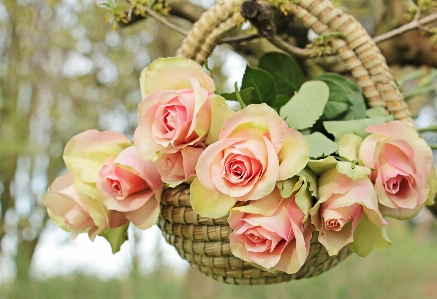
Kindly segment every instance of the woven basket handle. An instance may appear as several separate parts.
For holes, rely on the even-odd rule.
[[[319,34],[326,34],[334,32],[342,33],[346,38],[333,38],[331,42],[333,49],[343,61],[347,68],[356,79],[368,102],[371,107],[383,107],[397,119],[406,121],[413,125],[410,112],[384,58],[379,49],[359,22],[352,16],[333,6],[329,0],[302,0],[298,1],[288,0],[287,7],[293,15],[297,18],[308,28]],[[244,0],[221,0],[203,14],[199,20],[195,23],[177,51],[177,56],[192,59],[200,64],[204,63],[217,44],[222,34],[239,24],[244,20],[240,13],[240,7]]]

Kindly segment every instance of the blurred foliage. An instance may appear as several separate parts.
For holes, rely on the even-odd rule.
[[[6,265],[5,260],[13,261],[15,268],[6,270],[15,279],[0,285],[0,299],[33,298],[127,298],[276,298],[280,296],[290,298],[437,298],[436,284],[437,244],[435,239],[425,243],[416,243],[410,230],[403,227],[393,237],[395,244],[385,253],[376,252],[364,260],[352,257],[330,272],[317,278],[266,287],[238,287],[219,284],[191,272],[189,276],[177,276],[170,269],[162,268],[149,274],[140,273],[136,270],[123,280],[102,280],[79,273],[42,280],[28,275],[34,251],[47,220],[45,209],[41,205],[41,196],[55,177],[65,170],[62,158],[63,147],[72,136],[87,129],[112,129],[131,137],[137,123],[137,105],[141,99],[138,81],[140,71],[154,59],[173,55],[181,40],[181,36],[149,19],[116,31],[103,21],[108,12],[97,6],[95,0],[2,0],[0,6],[0,268]],[[223,49],[214,53],[210,64],[218,90],[225,91],[226,78],[222,73],[222,62],[227,63],[228,51]],[[418,88],[427,88],[435,77],[435,71],[406,80],[405,85],[419,79]],[[384,13],[370,7],[369,11],[374,13],[377,24]],[[363,1],[355,1],[358,12],[362,12]],[[377,9],[381,0],[374,0]],[[135,3],[147,3],[142,0],[134,0]],[[236,72],[229,64],[227,69]],[[203,4],[208,1],[192,1]]]
[[[62,153],[64,145],[74,134],[89,129],[112,129],[131,136],[137,123],[137,105],[141,99],[138,80],[141,70],[159,56],[171,56],[175,49],[167,44],[181,42],[177,33],[165,32],[166,40],[154,40],[162,31],[152,19],[122,31],[114,31],[103,21],[104,15],[103,10],[97,6],[94,0],[68,0],[56,1],[26,0],[0,1],[0,215],[0,264],[2,259],[17,260],[16,275],[26,276],[38,238],[45,225],[47,218],[45,211],[41,204],[41,197],[49,184],[63,169]]]
[[[28,299],[31,292],[33,299],[71,299],[75,298],[88,299],[110,298],[135,299],[145,298],[150,299],[178,298],[189,299],[274,299],[278,298],[301,299],[380,299],[385,298],[408,299],[415,298],[428,299],[437,298],[437,276],[435,265],[437,265],[437,239],[435,234],[420,234],[421,226],[416,226],[413,231],[406,222],[390,221],[388,233],[394,244],[385,252],[376,251],[364,259],[353,255],[328,272],[314,278],[267,286],[236,286],[221,284],[193,271],[188,272],[189,276],[175,275],[170,268],[162,265],[153,272],[147,274],[136,272],[121,280],[113,279],[104,281],[79,273],[43,280],[36,279],[24,284],[19,280],[1,288],[0,299]]]

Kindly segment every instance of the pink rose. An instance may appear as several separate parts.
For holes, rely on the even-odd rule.
[[[49,215],[55,223],[65,230],[71,232],[70,240],[75,239],[79,233],[88,232],[90,239],[94,240],[96,236],[106,228],[113,228],[121,226],[126,222],[126,218],[120,213],[113,211],[109,211],[97,201],[82,193],[75,188],[74,184],[75,176],[69,172],[65,175],[56,178],[49,189],[48,194],[43,194],[43,203],[47,208]]]
[[[141,159],[137,154],[134,145],[123,150],[115,157],[112,156],[108,157],[101,168],[99,176],[97,179],[97,188],[99,191],[102,202],[108,209],[123,212],[126,218],[139,228],[144,229],[148,228],[156,223],[159,213],[159,201],[163,185],[159,173],[157,172],[155,164],[151,161]]]
[[[191,183],[196,175],[195,167],[199,157],[205,148],[202,143],[202,146],[192,147],[193,146],[186,147],[179,151],[175,153],[169,154],[162,154],[160,158],[155,162],[157,169],[161,176],[162,182],[169,184],[170,187],[174,187],[183,182]]]
[[[329,255],[335,255],[345,246],[355,241],[360,242],[360,248],[356,251],[352,248],[358,255],[363,256],[368,254],[372,247],[378,247],[371,244],[361,245],[361,241],[365,243],[373,231],[377,235],[385,236],[382,227],[386,223],[378,209],[378,203],[373,185],[369,178],[365,177],[361,179],[353,180],[345,175],[338,172],[335,167],[327,171],[319,178],[318,185],[318,194],[319,198],[314,207],[310,209],[311,219],[319,234],[318,240],[326,249]],[[364,220],[363,224],[369,225],[358,235],[356,234],[357,226]],[[382,240],[380,244],[386,244]]]
[[[168,58],[155,61],[147,68],[143,70],[140,80],[143,99],[139,106],[139,125],[135,132],[134,142],[140,156],[145,159],[157,160],[162,153],[175,153],[185,147],[193,145],[204,140],[208,133],[211,120],[211,103],[209,98],[215,89],[212,79],[206,75],[201,66],[190,60],[179,58]]]
[[[271,193],[275,187],[276,181],[285,180],[295,175],[303,169],[309,160],[309,151],[304,138],[299,132],[288,127],[284,120],[271,108],[265,104],[250,105],[234,114],[225,122],[219,135],[218,141],[208,146],[200,156],[196,168],[197,178],[191,186],[191,202],[195,211],[203,216],[212,217],[219,217],[225,215],[234,204],[238,201],[256,200],[264,197]]]
[[[279,189],[275,188],[273,192],[261,199],[251,202],[247,205],[232,209],[228,219],[230,227],[234,230],[230,236],[230,242],[232,253],[237,257],[248,262],[257,264],[266,269],[279,270],[291,274],[296,273],[305,262],[309,252],[312,227],[309,221],[303,224],[304,214],[296,204],[294,194],[285,199],[281,197]]]
[[[427,178],[429,177],[432,165],[432,151],[425,141],[420,137],[413,127],[406,123],[401,121],[393,121],[388,123],[367,127],[366,132],[372,133],[362,142],[359,152],[359,157],[367,167],[374,169],[370,176],[375,185],[375,188],[382,214],[391,217],[399,219],[408,219],[414,217],[425,204],[430,188],[426,182]]]

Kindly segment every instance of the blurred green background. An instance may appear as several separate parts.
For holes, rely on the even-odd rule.
[[[114,30],[104,22],[107,12],[96,4],[103,1],[86,0],[0,0],[0,299],[57,298],[127,298],[303,298],[437,298],[437,221],[425,212],[421,217],[410,222],[391,221],[387,232],[394,244],[385,252],[374,252],[365,259],[352,256],[332,270],[319,277],[264,287],[239,287],[220,284],[192,270],[177,258],[174,250],[164,248],[158,233],[151,235],[130,229],[130,242],[122,246],[122,252],[111,257],[108,243],[67,243],[68,235],[51,223],[41,203],[41,196],[56,176],[65,171],[62,156],[63,147],[72,136],[87,129],[111,129],[131,137],[137,123],[137,106],[141,99],[138,81],[141,70],[157,57],[173,56],[183,36],[149,18],[131,25]],[[407,67],[391,67],[409,101],[413,114],[418,114],[418,126],[436,125],[435,93],[437,73],[432,62],[422,61]],[[215,52],[209,63],[219,90],[230,91],[234,81],[240,80],[246,61],[228,47],[222,46]],[[398,5],[398,1],[335,1],[354,11],[371,32],[377,32],[382,18],[386,13],[370,8],[385,5]],[[239,45],[239,52],[250,56],[272,47],[256,42]],[[189,3],[206,8],[212,1],[193,1]],[[187,28],[191,23],[172,17],[172,21]],[[437,142],[434,134],[425,135],[429,142]],[[103,248],[100,253],[91,253],[91,248]]]

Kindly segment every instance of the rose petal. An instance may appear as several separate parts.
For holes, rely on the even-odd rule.
[[[305,167],[309,160],[309,150],[306,142],[304,138],[301,133],[295,130],[288,127],[284,120],[283,122],[284,140],[279,156],[279,160],[280,164],[278,180],[285,180],[291,177],[296,175]]]
[[[248,106],[232,115],[224,124],[221,132],[219,136],[220,140],[227,138],[234,132],[237,127],[240,130],[246,128],[256,128],[270,134],[269,138],[275,150],[276,154],[278,154],[284,141],[283,120],[271,107],[263,103],[264,104],[253,104]]]
[[[330,256],[337,255],[340,250],[346,245],[353,242],[352,222],[349,222],[339,231],[320,230],[319,233],[318,241],[325,247],[327,251]]]
[[[163,58],[153,61],[148,68],[143,69],[140,79],[140,85],[143,100],[147,96],[157,91],[166,90],[174,90],[187,88],[191,88],[191,83],[189,78],[193,77],[199,81],[200,85],[210,91],[215,91],[214,81],[205,73],[200,65],[193,61],[188,59],[170,57],[172,58]]]
[[[156,224],[157,220],[159,216],[160,209],[159,208],[159,203],[156,197],[152,196],[144,205],[139,208],[129,212],[125,212],[125,217],[133,223],[137,227],[144,230],[149,228]]]
[[[197,177],[193,182],[190,187],[190,199],[192,206],[193,210],[197,213],[205,217],[216,218],[221,217],[227,214],[232,207],[233,207],[237,200],[227,195],[217,191],[212,191],[204,187]]]
[[[245,140],[241,138],[229,138],[231,139],[221,140],[207,147],[202,153],[199,158],[196,166],[196,170],[197,176],[201,183],[204,187],[213,191],[218,191],[213,181],[212,174],[212,169],[213,165],[218,165],[224,156],[223,150],[228,147],[235,143]]]
[[[106,131],[100,132],[96,130],[89,130],[78,134],[68,141],[65,147],[63,157],[67,168],[78,178],[82,181],[88,183],[95,183],[96,181],[101,167],[107,158],[111,156],[116,156],[125,148],[132,146],[132,142],[126,137],[121,134],[111,131]]]

